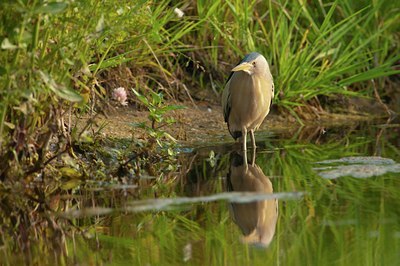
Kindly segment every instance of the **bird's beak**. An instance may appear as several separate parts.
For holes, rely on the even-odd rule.
[[[250,69],[251,70],[253,66],[251,63],[247,62],[243,62],[232,69],[233,72],[242,71],[246,72],[250,74],[251,73]]]

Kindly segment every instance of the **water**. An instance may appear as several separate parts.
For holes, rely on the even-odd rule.
[[[43,252],[44,242],[29,248],[29,262],[42,265],[67,264],[92,265],[398,265],[400,261],[400,175],[398,167],[400,160],[400,125],[390,127],[363,124],[350,127],[314,128],[300,129],[296,132],[261,132],[257,135],[258,145],[254,165],[250,164],[245,168],[239,146],[232,143],[215,144],[218,139],[210,141],[213,145],[209,146],[199,143],[183,148],[179,158],[180,166],[178,172],[166,174],[152,178],[146,177],[124,185],[103,184],[89,181],[74,193],[62,195],[62,200],[72,206],[69,210],[57,214],[60,219],[68,219],[75,229],[66,232],[59,253]],[[8,247],[11,243],[3,242],[3,264],[21,264],[27,262],[22,257],[12,253]],[[389,166],[383,171],[373,171],[383,166]],[[248,159],[252,159],[252,151],[248,150]],[[328,171],[336,171],[334,177]]]

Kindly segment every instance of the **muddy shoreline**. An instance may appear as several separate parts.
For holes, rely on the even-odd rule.
[[[164,116],[174,118],[176,122],[171,125],[161,126],[161,129],[167,132],[180,143],[185,144],[208,141],[218,142],[228,141],[232,141],[225,124],[220,106],[216,104],[195,104],[191,102],[185,102],[180,104],[186,108],[169,112]],[[363,111],[353,111],[347,114],[323,112],[315,113],[310,112],[306,113],[302,113],[302,119],[300,120],[289,114],[281,114],[274,108],[264,121],[259,130],[260,131],[293,131],[303,126],[312,127],[320,127],[343,126],[366,121],[377,121],[384,124],[387,118],[382,110],[373,114],[367,113]],[[95,118],[94,129],[104,126],[100,132],[107,138],[123,138],[146,139],[146,132],[142,129],[132,126],[132,124],[146,122],[150,126],[148,111],[138,110],[133,106],[118,106],[110,109],[106,112],[106,116],[100,114]],[[76,121],[79,129],[89,120],[88,116],[84,116]]]

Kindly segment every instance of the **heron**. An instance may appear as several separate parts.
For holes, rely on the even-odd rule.
[[[225,86],[222,97],[222,102],[224,119],[228,126],[228,129],[232,137],[236,140],[239,138],[242,142],[242,149],[246,155],[247,147],[247,133],[250,133],[251,140],[254,151],[256,147],[254,131],[258,129],[269,112],[272,101],[274,97],[274,87],[273,78],[267,61],[264,56],[257,52],[253,52],[248,54],[233,68]]]

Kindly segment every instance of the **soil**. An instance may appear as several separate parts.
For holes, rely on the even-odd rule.
[[[180,143],[217,142],[232,141],[223,118],[221,106],[208,102],[200,102],[194,103],[189,101],[178,104],[185,106],[187,108],[168,112],[167,115],[173,117],[177,123],[161,127]],[[314,108],[305,108],[296,110],[296,112],[303,121],[301,122],[293,116],[289,114],[284,114],[273,108],[261,126],[259,130],[263,130],[280,131],[284,130],[291,131],[303,125],[300,124],[316,126],[342,125],[361,121],[370,120],[378,115],[382,117],[382,110],[373,114],[364,112],[366,110],[371,109],[372,103],[364,100],[356,100],[352,104],[347,106],[348,113],[344,114],[334,114]],[[95,126],[106,125],[101,131],[105,137],[124,138],[146,139],[145,131],[130,124],[135,123],[145,122],[150,126],[147,111],[140,111],[131,105],[126,106],[117,106],[107,112],[107,116],[97,116]],[[78,122],[78,126],[82,127],[89,117],[83,117]],[[357,108],[351,108],[351,106],[357,106]]]

